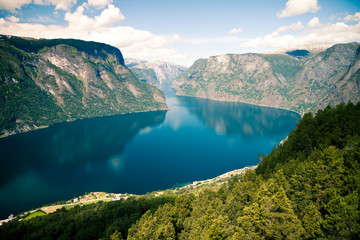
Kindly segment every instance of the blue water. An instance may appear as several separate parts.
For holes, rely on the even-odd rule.
[[[17,214],[23,211],[61,200],[67,200],[87,192],[98,191],[142,194],[150,191],[170,188],[178,184],[211,178],[231,170],[257,164],[259,153],[267,154],[294,129],[300,118],[298,114],[288,111],[239,103],[214,101],[210,100],[175,96],[174,91],[166,87],[165,91],[170,111],[149,112],[80,120],[75,122],[59,124],[48,128],[0,139],[0,219],[5,218],[12,213]]]

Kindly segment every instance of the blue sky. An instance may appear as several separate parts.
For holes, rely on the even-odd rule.
[[[228,53],[264,52],[282,48],[289,48],[298,46],[324,44],[332,44],[355,41],[360,41],[360,1],[336,0],[205,0],[134,0],[128,1],[100,0],[0,0],[0,34],[4,34],[40,38],[76,38],[104,42],[117,47],[123,52],[124,57],[132,57],[150,60],[164,60],[190,66],[196,59]]]

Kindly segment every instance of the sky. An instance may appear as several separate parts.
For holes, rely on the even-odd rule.
[[[103,42],[119,48],[125,58],[135,58],[147,60],[161,60],[179,64],[190,67],[196,59],[230,53],[267,52],[282,48],[291,48],[309,45],[330,45],[356,41],[360,42],[360,0],[220,0],[87,0],[0,0],[0,34],[38,38],[72,38],[93,41]]]

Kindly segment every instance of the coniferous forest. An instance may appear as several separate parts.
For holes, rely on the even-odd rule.
[[[348,103],[320,110],[315,115],[305,114],[295,130],[291,132],[286,141],[273,150],[269,155],[265,156],[255,171],[249,171],[239,177],[234,177],[222,186],[207,187],[197,191],[183,191],[177,194],[167,194],[157,197],[143,197],[107,203],[103,202],[70,209],[63,209],[51,214],[21,221],[14,220],[0,227],[0,239],[360,239],[360,211],[359,207],[360,183],[360,103],[356,104]]]

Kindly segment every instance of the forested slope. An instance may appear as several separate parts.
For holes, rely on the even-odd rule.
[[[214,186],[199,190],[185,190],[173,195],[165,195],[154,198],[145,197],[109,203],[100,203],[68,210],[64,209],[52,214],[25,221],[13,221],[0,227],[0,239],[101,239],[222,239],[360,239],[360,219],[359,198],[360,182],[360,102],[356,105],[351,103],[339,105],[335,108],[328,107],[322,111],[318,111],[315,117],[307,113],[297,127],[283,144],[279,146],[266,156],[255,171],[249,171],[239,178],[233,178],[223,186]]]

